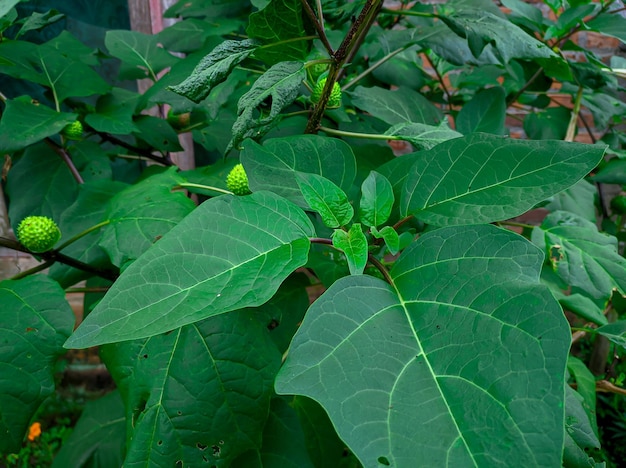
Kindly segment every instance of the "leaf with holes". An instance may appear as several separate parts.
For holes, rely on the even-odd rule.
[[[270,338],[265,325],[256,319],[254,311],[239,311],[210,318],[194,324],[146,339],[108,345],[102,348],[103,359],[118,385],[125,403],[128,435],[128,441],[124,466],[202,466],[227,467],[240,454],[247,450],[260,448],[262,430],[267,418],[272,393],[272,382],[280,362],[280,355]]]
[[[305,395],[319,402],[328,413],[340,436],[365,466],[492,466],[511,459],[521,466],[560,466],[563,445],[564,397],[564,376],[570,340],[569,326],[559,306],[547,288],[538,283],[543,253],[519,235],[489,225],[442,228],[425,234],[402,253],[390,273],[392,285],[371,276],[351,276],[338,280],[312,305],[291,345],[287,360],[278,375],[275,386],[278,393]]]

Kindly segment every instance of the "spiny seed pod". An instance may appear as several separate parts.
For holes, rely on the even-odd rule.
[[[317,63],[309,67],[310,74],[313,79],[316,80],[325,72],[326,72],[328,68],[328,64],[326,63]]]
[[[61,132],[63,136],[64,136],[68,139],[73,140],[80,140],[82,137],[83,127],[80,121],[77,120],[65,126]]]
[[[619,214],[621,215],[626,214],[626,196],[622,195],[618,195],[612,199],[610,205],[614,213]]]
[[[30,216],[23,219],[18,226],[17,233],[18,240],[28,249],[34,253],[41,253],[51,250],[61,237],[61,233],[56,223],[50,218],[43,216]]]
[[[335,81],[327,105],[328,108],[336,108],[341,106],[341,100],[342,94],[340,85]],[[312,92],[311,97],[311,102],[315,104],[319,101],[323,92],[327,79],[326,77],[322,77],[316,84]]]
[[[244,168],[241,163],[235,166],[226,177],[226,184],[228,189],[236,195],[247,195],[251,193],[248,182],[248,178]]]

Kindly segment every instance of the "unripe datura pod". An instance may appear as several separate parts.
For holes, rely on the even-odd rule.
[[[77,120],[67,125],[62,129],[61,134],[68,139],[73,140],[81,140],[83,132],[83,127],[80,121]]]
[[[624,195],[618,195],[612,199],[610,204],[611,208],[615,214],[619,214],[622,215],[626,214],[626,196]]]
[[[17,237],[21,244],[33,253],[41,253],[51,250],[61,237],[61,233],[56,223],[50,218],[43,216],[30,216],[23,219],[20,223],[17,229]]]
[[[327,105],[328,108],[337,108],[341,106],[341,102],[342,94],[340,85],[335,81]],[[317,104],[320,99],[327,81],[327,77],[323,77],[318,80],[314,88],[311,95],[311,103]]]
[[[248,178],[243,166],[240,162],[239,164],[235,165],[226,178],[226,184],[228,189],[236,195],[247,195],[251,193],[248,182]]]

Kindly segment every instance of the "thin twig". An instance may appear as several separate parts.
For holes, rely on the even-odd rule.
[[[318,34],[319,38],[326,49],[330,56],[334,56],[335,52],[326,35],[324,30],[323,19],[320,13],[320,18],[317,17],[315,13],[309,5],[307,0],[301,0],[302,5],[306,13],[309,17],[313,24]]]
[[[85,184],[83,179],[66,150],[49,137],[44,140],[61,158],[68,167],[72,175],[79,184]]]
[[[393,280],[389,274],[389,273],[383,264],[371,254],[368,254],[368,261],[374,265],[381,273],[387,282],[391,285],[393,285]]]
[[[543,67],[540,67],[531,77],[520,89],[517,93],[510,98],[507,103],[507,107],[511,106],[532,84],[541,74],[543,71]]]
[[[120,139],[110,134],[102,132],[96,132],[102,139],[109,142],[122,147],[130,151],[132,151],[151,160],[158,162],[166,166],[173,166],[174,164],[169,157],[163,156],[154,155],[150,150],[139,148],[127,143]]]

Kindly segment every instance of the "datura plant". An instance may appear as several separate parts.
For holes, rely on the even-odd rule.
[[[597,418],[611,408],[625,408],[623,348],[626,344],[625,151],[623,90],[613,69],[624,69],[624,58],[606,60],[572,41],[585,33],[626,42],[626,19],[618,2],[546,0],[543,6],[516,1],[454,0],[443,3],[317,0],[186,0],[173,4],[164,15],[179,20],[155,36],[127,30],[107,30],[100,52],[89,47],[65,30],[44,42],[29,42],[27,33],[60,20],[55,13],[21,16],[19,0],[0,1],[0,154],[5,158],[2,186],[19,243],[5,233],[1,245],[35,255],[41,265],[0,282],[0,453],[19,452],[38,407],[55,389],[57,361],[67,350],[96,347],[118,389],[88,404],[75,429],[56,456],[54,466],[101,466],[282,467],[607,467],[626,456],[611,436],[623,422]],[[78,326],[65,294],[84,291],[84,318]],[[99,74],[102,60],[119,64],[119,75],[110,81]],[[140,94],[134,80],[148,80],[152,85]],[[181,164],[182,135],[191,161]]]

